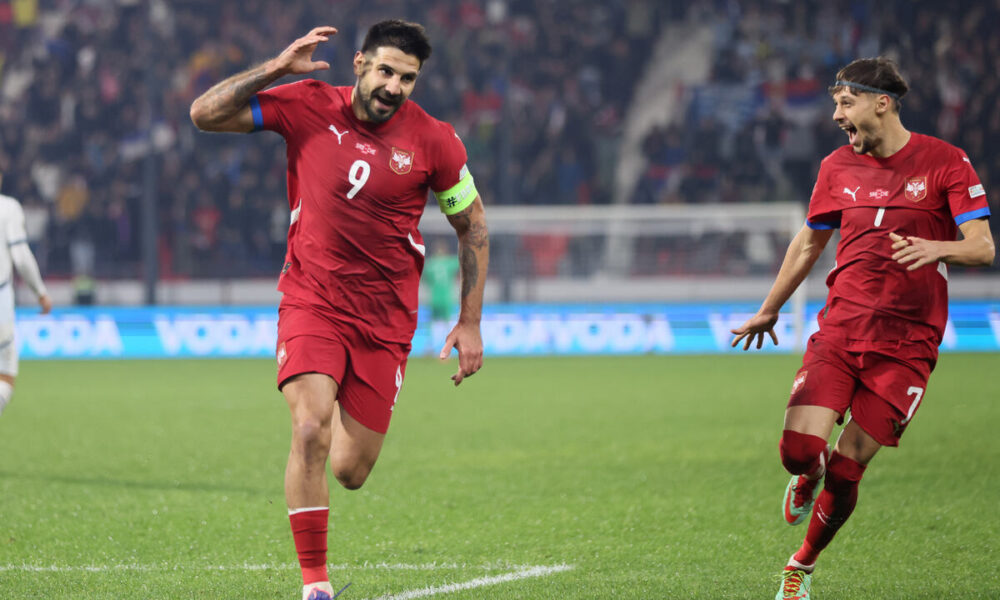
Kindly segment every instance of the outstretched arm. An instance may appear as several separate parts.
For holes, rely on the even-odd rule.
[[[489,261],[489,240],[482,200],[478,197],[466,210],[447,217],[458,237],[461,278],[461,302],[458,322],[448,335],[440,355],[440,359],[446,359],[454,347],[459,352],[459,371],[451,377],[457,387],[464,378],[472,375],[483,366],[483,345],[480,328],[484,289]]]
[[[765,333],[770,336],[774,344],[779,344],[773,327],[777,322],[780,309],[791,296],[808,274],[833,234],[833,229],[815,230],[807,226],[803,227],[790,243],[776,279],[770,291],[757,313],[740,327],[730,331],[737,336],[732,340],[732,347],[736,347],[740,341],[745,339],[743,349],[747,351],[756,338],[756,349],[762,348]]]
[[[237,132],[244,133],[252,131],[254,125],[249,102],[254,95],[278,79],[288,74],[302,74],[330,68],[326,61],[312,61],[312,54],[319,43],[326,41],[338,31],[332,27],[318,27],[292,43],[278,56],[258,66],[228,78],[212,87],[193,102],[190,111],[191,120],[200,130],[218,132]]]
[[[986,218],[969,220],[959,226],[962,233],[963,239],[956,241],[944,241],[928,240],[912,236],[903,237],[895,233],[890,233],[890,238],[893,243],[891,247],[894,252],[892,259],[907,266],[907,270],[915,270],[925,265],[939,261],[949,264],[967,266],[988,266],[993,263],[995,256],[995,244]]]

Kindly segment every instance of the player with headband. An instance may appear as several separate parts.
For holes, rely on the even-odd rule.
[[[830,91],[835,103],[834,120],[846,134],[849,142],[823,159],[811,198],[806,223],[791,242],[771,290],[756,315],[734,331],[733,345],[761,347],[766,335],[777,345],[774,327],[781,307],[805,278],[836,229],[841,229],[834,268],[827,277],[828,297],[818,316],[819,331],[810,338],[801,368],[794,376],[779,447],[782,464],[793,475],[783,496],[782,516],[791,526],[810,520],[804,541],[787,562],[776,599],[808,600],[817,559],[852,513],[866,467],[882,446],[896,446],[924,399],[928,379],[936,363],[948,315],[947,265],[986,266],[994,262],[995,246],[987,221],[990,213],[984,189],[966,153],[940,139],[908,131],[900,121],[900,106],[909,87],[892,61],[881,57],[856,60],[840,70]],[[827,443],[835,424],[840,423],[849,418],[832,451]]]

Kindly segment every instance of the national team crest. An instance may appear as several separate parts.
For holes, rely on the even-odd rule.
[[[803,370],[797,374],[793,382],[793,385],[791,391],[791,395],[794,395],[804,384],[807,378],[808,372],[807,370]]]
[[[908,178],[905,185],[905,198],[914,202],[918,202],[924,199],[927,194],[927,176]]]
[[[287,359],[287,353],[286,349],[285,342],[283,342],[277,347],[276,357],[279,370],[283,365]]]
[[[409,173],[412,167],[413,159],[413,151],[407,151],[398,149],[393,146],[390,161],[390,168],[396,173],[401,175]]]

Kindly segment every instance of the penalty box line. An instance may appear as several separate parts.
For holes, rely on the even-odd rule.
[[[534,566],[499,575],[483,577],[464,582],[424,588],[379,597],[373,600],[411,600],[441,594],[445,594],[465,590],[501,584],[529,578],[545,576],[574,569],[572,565],[563,564],[550,566]]]

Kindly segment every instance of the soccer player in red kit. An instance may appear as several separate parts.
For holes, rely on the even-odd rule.
[[[356,490],[365,482],[380,452],[402,384],[417,318],[419,280],[426,250],[417,226],[431,190],[458,235],[462,288],[460,315],[440,354],[444,359],[457,348],[460,368],[452,378],[456,386],[482,368],[481,312],[489,249],[483,205],[467,168],[465,148],[452,127],[431,117],[408,98],[432,49],[420,25],[392,19],[373,25],[353,60],[355,86],[336,87],[310,79],[263,90],[282,76],[330,68],[326,62],[311,60],[315,47],[337,33],[334,27],[318,27],[291,44],[279,56],[215,85],[192,104],[190,117],[201,130],[245,133],[265,129],[281,133],[287,144],[287,187],[291,217],[286,258],[277,287],[283,294],[279,309],[277,358],[278,383],[291,411],[292,441],[285,477],[285,490],[294,540],[302,572],[304,600],[325,600],[336,597],[327,576],[326,561],[329,496],[325,463],[343,487]]]
[[[900,100],[909,89],[893,62],[883,57],[856,60],[840,70],[830,91],[836,106],[833,118],[846,133],[849,141],[822,161],[805,225],[791,242],[773,286],[756,315],[734,331],[733,345],[761,347],[766,333],[777,344],[774,328],[780,309],[809,272],[836,228],[841,229],[834,268],[827,277],[828,298],[818,317],[820,330],[810,338],[801,368],[794,377],[779,448],[783,465],[793,475],[782,502],[785,521],[795,526],[812,514],[803,545],[788,561],[776,599],[808,599],[812,573],[818,556],[854,510],[859,482],[868,463],[882,446],[895,446],[923,400],[928,378],[934,367],[947,318],[947,265],[991,265],[996,251],[987,220],[990,213],[983,188],[965,152],[941,140],[905,130],[899,118]],[[849,410],[850,416],[831,453],[827,443],[835,423],[841,422]],[[815,497],[821,480],[824,490]]]

